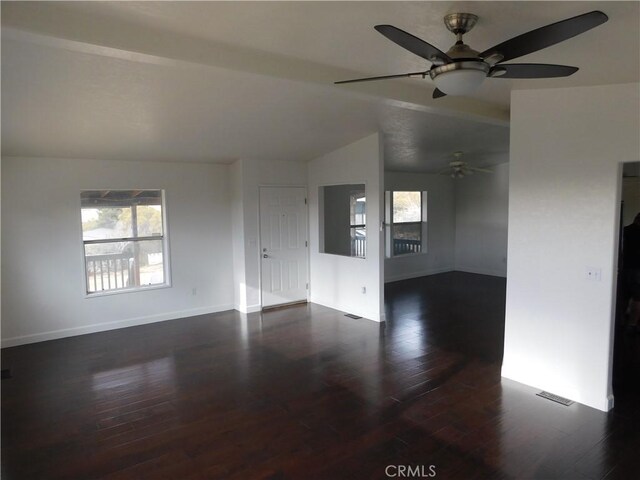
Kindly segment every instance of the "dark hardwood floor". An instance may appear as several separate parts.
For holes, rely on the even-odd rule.
[[[11,368],[12,378],[2,380],[2,479],[260,479],[330,479],[407,478],[407,466],[415,478],[464,479],[625,479],[640,478],[640,413],[636,370],[617,375],[616,409],[608,414],[577,404],[566,407],[535,396],[536,390],[500,378],[504,325],[505,280],[456,272],[389,284],[386,290],[388,323],[380,325],[364,319],[353,320],[336,311],[313,304],[245,316],[233,311],[5,349],[2,353],[2,368]],[[621,372],[638,361],[638,335],[621,336],[617,367]]]

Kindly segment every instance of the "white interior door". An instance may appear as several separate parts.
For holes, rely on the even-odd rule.
[[[262,308],[307,300],[308,264],[308,255],[306,189],[299,187],[260,187],[260,235]]]

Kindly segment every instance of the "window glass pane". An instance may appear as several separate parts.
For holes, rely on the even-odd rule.
[[[351,256],[365,258],[366,254],[366,198],[364,190],[354,190],[350,192],[350,216]]]
[[[421,192],[417,191],[413,192],[403,191],[393,191],[393,223],[417,222],[421,222],[422,220]]]
[[[154,285],[164,283],[164,271],[163,244],[162,240],[144,240],[137,242],[139,245],[140,285]]]
[[[351,227],[350,231],[351,237],[351,257],[359,257],[366,258],[366,227]]]
[[[400,255],[410,253],[419,253],[421,250],[421,234],[422,225],[420,222],[416,223],[393,224],[393,255]]]
[[[353,191],[350,195],[350,221],[351,225],[366,225],[366,199],[364,191]]]
[[[160,236],[163,234],[162,215],[161,205],[157,205],[145,206],[141,205],[136,207],[138,236]]]
[[[85,259],[87,286],[87,292],[93,292],[125,288],[135,286],[133,275],[133,252],[131,248],[127,248],[129,242],[115,242],[111,243],[91,244],[85,245]]]
[[[82,208],[81,212],[82,218],[83,240],[93,240],[128,237],[133,237],[131,221],[131,207],[99,207],[97,208]]]
[[[85,245],[85,254],[87,289],[89,293],[101,291],[129,288],[146,285],[164,284],[164,264],[162,240],[140,240],[125,242],[113,242]]]
[[[163,235],[162,214],[162,192],[158,190],[99,190],[81,192],[81,205],[83,240],[99,240],[104,239]]]

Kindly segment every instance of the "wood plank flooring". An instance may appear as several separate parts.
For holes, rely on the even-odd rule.
[[[249,315],[226,312],[11,348],[2,350],[2,368],[11,368],[12,378],[2,380],[2,479],[329,479],[426,478],[434,472],[439,479],[640,479],[640,410],[637,377],[639,335],[618,336],[616,409],[608,414],[577,404],[566,407],[535,396],[533,389],[500,378],[504,325],[504,279],[460,273],[449,273],[386,285],[387,324],[346,318],[343,313],[313,304]]]

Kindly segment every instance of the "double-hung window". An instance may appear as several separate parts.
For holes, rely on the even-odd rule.
[[[356,257],[366,257],[366,198],[364,190],[355,190],[350,192],[350,225],[351,247],[351,256]]]
[[[165,243],[166,230],[164,212],[164,196],[162,190],[92,190],[81,192],[81,210],[82,230],[85,264],[86,290],[89,295],[101,292],[137,289],[168,284],[168,262]]]
[[[426,237],[427,213],[426,204],[427,192],[417,191],[390,191],[386,193],[387,209],[387,218],[389,218],[387,240],[387,256],[396,256],[426,252]]]

